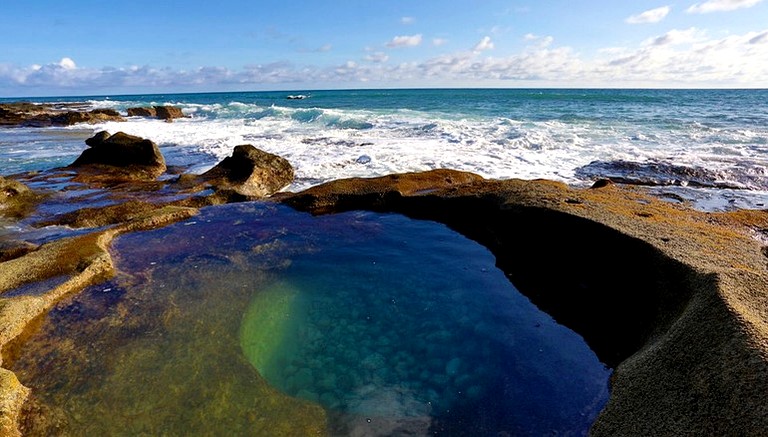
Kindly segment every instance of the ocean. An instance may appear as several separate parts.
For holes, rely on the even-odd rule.
[[[28,99],[37,102],[85,102],[94,108],[111,108],[123,112],[133,106],[176,105],[190,117],[169,123],[132,116],[128,121],[57,128],[17,128],[0,130],[0,175],[42,170],[71,163],[86,146],[83,141],[97,131],[124,132],[153,140],[159,145],[168,163],[198,174],[230,154],[234,146],[247,143],[287,158],[296,169],[296,180],[287,190],[295,191],[337,178],[378,176],[391,173],[450,168],[473,172],[488,178],[553,179],[577,186],[588,186],[599,178],[649,186],[668,198],[687,199],[700,209],[764,208],[768,198],[768,90],[484,89],[412,89],[404,90],[337,90],[104,96]],[[307,98],[288,99],[292,94]]]

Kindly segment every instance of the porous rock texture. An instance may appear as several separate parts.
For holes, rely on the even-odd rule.
[[[113,174],[118,173],[122,176],[131,179],[153,179],[165,172],[166,168],[165,160],[157,145],[152,141],[120,132],[110,135],[107,131],[102,131],[85,141],[89,148],[83,151],[81,155],[71,164],[69,168],[81,169],[95,166],[96,173],[102,173]]]
[[[210,170],[199,176],[200,179],[220,190],[231,190],[243,196],[254,198],[262,198],[270,195],[289,185],[294,180],[294,170],[291,164],[282,157],[261,150],[249,144],[239,145],[234,148],[232,156],[226,158]]]
[[[552,181],[484,180],[466,173],[442,170],[432,172],[335,181],[295,194],[282,195],[282,201],[298,209],[320,214],[359,209],[402,213],[412,217],[440,221],[489,248],[512,283],[545,312],[583,336],[604,363],[614,368],[609,402],[590,431],[593,436],[644,435],[763,435],[768,429],[768,272],[764,244],[768,226],[768,211],[740,211],[729,213],[703,213],[648,197],[641,191],[603,183],[592,189],[575,189]]]
[[[33,207],[40,196],[35,193],[22,183],[12,179],[5,178],[0,175],[0,217],[9,217],[18,218],[28,213]]]

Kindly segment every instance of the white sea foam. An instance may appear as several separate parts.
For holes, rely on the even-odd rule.
[[[730,170],[747,156],[757,166],[767,164],[768,138],[765,131],[716,129],[695,123],[674,130],[618,123],[598,124],[592,121],[577,122],[516,120],[498,117],[468,117],[406,110],[386,111],[298,108],[230,102],[225,104],[179,104],[190,117],[170,123],[134,117],[123,123],[106,123],[96,126],[95,130],[121,131],[151,139],[161,145],[170,164],[192,165],[195,171],[203,171],[230,154],[234,146],[247,143],[284,157],[295,166],[297,181],[288,189],[295,190],[337,178],[377,176],[394,172],[420,171],[438,168],[451,168],[473,172],[491,178],[548,178],[575,184],[589,183],[574,176],[575,169],[595,161],[673,161],[678,164],[707,167],[716,170]],[[132,102],[122,102],[114,108],[123,109]],[[101,101],[93,104],[103,107],[105,102]],[[362,155],[371,158],[358,160]]]

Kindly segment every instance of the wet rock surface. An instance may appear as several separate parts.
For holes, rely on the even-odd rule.
[[[271,195],[290,184],[294,178],[294,169],[288,161],[281,157],[258,149],[251,145],[247,144],[235,147],[232,155],[223,160],[213,168],[192,181],[199,180],[212,185],[221,190],[231,190],[243,196],[256,197],[265,197]]]
[[[108,121],[124,121],[123,117],[116,111],[109,109],[86,109],[80,104],[36,104],[20,102],[14,103],[0,104],[0,126],[11,127],[16,126],[35,127],[68,126],[80,123],[93,124]]]
[[[180,107],[170,106],[164,106],[141,107],[127,108],[127,116],[135,116],[157,118],[170,122],[176,119],[185,117]]]
[[[85,141],[88,147],[69,167],[78,169],[96,166],[106,166],[110,170],[119,170],[125,177],[140,179],[154,179],[166,170],[165,160],[157,145],[153,141],[119,132],[111,135],[107,132],[103,131]]]
[[[578,168],[575,172],[576,176],[586,179],[601,179],[623,184],[657,186],[686,186],[702,188],[729,189],[764,190],[768,189],[768,174],[765,168],[757,165],[751,166],[741,165],[725,170],[716,170],[700,167],[678,165],[666,162],[639,162],[620,160],[616,161],[595,161],[585,166]]]

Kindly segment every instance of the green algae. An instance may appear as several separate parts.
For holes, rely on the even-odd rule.
[[[251,302],[243,318],[240,337],[242,349],[245,355],[263,377],[270,381],[274,381],[281,369],[285,365],[286,357],[294,353],[291,349],[296,347],[295,343],[290,340],[297,337],[301,315],[303,309],[300,300],[300,291],[294,286],[285,282],[278,282],[265,290],[259,291]]]

